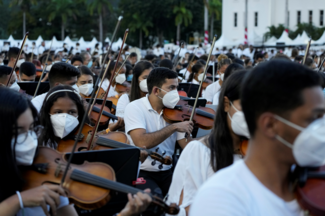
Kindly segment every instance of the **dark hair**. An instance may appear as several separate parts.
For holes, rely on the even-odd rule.
[[[202,55],[198,58],[201,60],[207,61],[208,59],[208,55],[204,55],[206,54]]]
[[[133,69],[131,65],[127,63],[125,63],[126,70],[125,75],[127,78],[129,74],[132,69]]]
[[[10,75],[12,68],[8,66],[2,65],[0,65],[0,78],[6,77],[6,76]]]
[[[109,81],[112,75],[113,70],[115,66],[115,64],[117,64],[116,73],[122,65],[122,63],[118,61],[113,61],[115,62],[111,62],[108,68],[108,70],[106,74],[106,75],[105,79],[106,77]]]
[[[79,56],[81,57],[82,61],[81,60],[82,64],[86,59],[86,55],[91,55],[86,51],[82,51]],[[71,62],[72,64],[72,59]],[[97,45],[97,44],[96,43],[96,45]]]
[[[59,63],[55,63],[51,68],[48,79],[49,79],[49,83],[51,87],[52,88],[56,82],[63,82],[72,79],[72,77],[77,76],[80,74],[77,68],[69,64],[62,62],[57,62]]]
[[[303,59],[305,57],[300,55],[295,57],[294,62],[298,62],[299,64]]]
[[[50,56],[49,54],[48,60],[47,57],[47,53],[43,54],[43,55],[39,57],[39,62],[40,60],[41,64],[45,64],[47,62],[45,62],[47,58],[48,61],[52,62],[53,61],[51,57]]]
[[[1,118],[0,124],[1,146],[0,157],[0,161],[2,168],[3,175],[6,174],[0,180],[2,186],[0,190],[0,202],[14,194],[21,189],[23,182],[22,176],[21,176],[16,163],[15,154],[16,140],[18,135],[17,126],[17,120],[21,114],[25,112],[28,108],[31,109],[34,121],[34,125],[38,125],[38,121],[37,117],[38,115],[37,111],[31,103],[26,97],[19,93],[8,88],[4,87],[0,87],[0,120]],[[15,139],[14,148],[11,143],[13,138]]]
[[[279,115],[284,115],[294,109],[302,105],[304,102],[301,94],[304,89],[316,86],[321,86],[321,81],[319,75],[314,71],[302,65],[288,61],[278,59],[263,63],[258,65],[258,66],[248,73],[243,82],[243,85],[241,99],[242,108],[250,133],[251,137],[253,137],[257,127],[256,122],[260,115],[265,112],[272,112]]]
[[[247,66],[248,63],[252,61],[251,60],[250,58],[247,58],[243,61],[245,62],[245,66]]]
[[[223,81],[224,81],[232,74],[236,71],[241,70],[245,69],[244,68],[242,65],[235,63],[231,63],[233,64],[230,64],[227,68],[224,73],[224,77]]]
[[[192,70],[192,74],[191,72],[187,81],[188,82],[192,82],[194,78],[195,75],[198,74],[198,73],[203,66],[204,68],[204,64],[203,64],[198,61],[194,66],[193,64]]]
[[[31,76],[35,75],[36,73],[36,68],[34,64],[30,62],[25,62],[23,63],[22,63],[19,69],[19,73],[21,77],[22,74],[26,74],[25,75],[30,77]]]
[[[306,57],[305,65],[309,67],[310,67],[314,64],[314,60],[313,59],[308,57],[307,59]]]
[[[143,72],[144,71],[151,68],[155,68],[154,67],[149,61],[139,61],[135,66],[133,69],[133,75],[131,87],[130,94],[130,102],[131,102],[140,98],[141,98],[141,91],[139,85],[139,78]]]
[[[58,98],[69,97],[76,104],[78,111],[78,119],[80,124],[85,113],[85,112],[82,100],[81,99],[76,93],[72,92],[60,92],[53,94],[49,99],[48,97],[54,92],[58,90],[62,90],[65,89],[74,91],[74,90],[71,86],[63,85],[58,85],[60,86],[56,86],[49,91],[46,96],[43,103],[40,113],[40,120],[41,124],[44,128],[39,138],[39,145],[47,146],[48,145],[52,147],[52,148],[56,148],[56,144],[54,132],[49,113],[51,108]],[[71,132],[72,134],[75,130]]]
[[[72,64],[77,61],[81,62],[83,65],[83,60],[81,56],[79,55],[75,55],[71,60],[71,64]]]
[[[292,49],[291,53],[291,57],[294,58],[299,55],[299,53],[298,49],[294,49],[296,48]]]
[[[244,77],[247,72],[244,70],[233,73],[224,83],[223,83],[219,98],[219,105],[217,109],[216,114],[214,121],[214,126],[212,130],[206,140],[210,149],[210,153],[211,157],[210,162],[212,167],[215,172],[219,170],[232,164],[233,160],[234,149],[233,142],[227,121],[227,112],[224,111],[224,99],[225,95],[231,102],[240,99],[240,94],[241,84]]]
[[[130,58],[135,57],[137,57],[137,53],[133,52],[131,52],[129,56]]]
[[[164,59],[160,61],[159,67],[164,67],[170,69],[174,68],[173,67],[173,64],[171,60],[167,59]]]
[[[11,58],[17,58],[19,54],[19,50],[20,52],[19,48],[15,47],[11,47],[10,49],[9,47],[8,56],[9,61],[10,59]]]
[[[90,69],[86,66],[82,65],[84,66],[79,66],[78,69],[80,73],[79,74],[77,77],[79,78],[81,75],[91,75],[93,77],[94,76]]]
[[[148,54],[145,56],[145,60],[151,61],[155,59],[156,57],[156,56],[152,54]]]
[[[291,59],[286,55],[282,53],[277,53],[272,59],[272,60],[276,59],[280,59],[290,61],[291,63]]]
[[[263,60],[264,56],[263,54],[259,52],[259,53],[256,54],[255,57],[256,60],[260,58],[262,58]]]
[[[175,79],[178,77],[177,73],[167,68],[157,67],[152,70],[147,79],[147,82],[149,94],[151,94],[153,87],[156,86],[160,88],[162,87],[162,86],[166,81],[166,79]]]
[[[242,61],[242,60],[238,58],[235,58],[231,61],[234,63],[240,64],[240,65],[244,66],[244,61]]]

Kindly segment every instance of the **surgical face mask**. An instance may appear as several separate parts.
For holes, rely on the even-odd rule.
[[[16,158],[17,165],[23,165],[27,166],[32,165],[35,154],[38,143],[36,133],[33,131],[28,131],[28,132],[21,134],[20,133],[17,137],[15,149],[14,149]],[[14,144],[15,142],[15,138],[13,138],[11,142],[12,148],[14,148]]]
[[[123,84],[124,83],[126,79],[125,74],[118,74],[115,79],[116,82],[120,84]]]
[[[20,89],[20,87],[17,82],[15,82],[10,86],[10,90],[11,89],[18,92]]]
[[[47,65],[45,70],[48,71],[50,71],[52,66],[52,63],[51,65]]]
[[[158,96],[161,100],[162,98],[163,105],[168,108],[174,109],[178,102],[179,102],[180,98],[177,90],[176,89],[168,92],[164,90],[160,88],[159,89],[166,92],[167,92],[164,96],[165,97],[161,98]]]
[[[20,67],[21,64],[25,62],[25,59],[19,59],[17,62],[17,67]]]
[[[50,115],[50,117],[51,121],[55,136],[56,136],[62,139],[72,132],[78,125],[79,123],[78,118],[73,116],[66,113],[59,113],[61,114],[56,114]]]
[[[147,93],[148,91],[147,83],[147,79],[143,79],[145,80],[140,81],[139,86],[141,91]]]
[[[130,74],[130,76],[129,74],[126,80],[128,81],[132,81],[133,75],[134,74]]]
[[[87,83],[89,84],[86,84],[79,86],[79,90],[81,94],[82,93],[84,95],[88,96],[92,93],[93,89],[93,84],[91,83]]]
[[[285,140],[280,136],[276,135],[276,139],[285,145],[293,150],[293,154],[296,161],[299,166],[306,167],[308,166],[313,167],[317,167],[321,166],[325,164],[325,138],[324,134],[325,128],[325,117],[316,120],[309,125],[305,128],[299,126],[281,117],[276,115],[275,118],[289,126],[297,130],[301,131],[292,144]]]
[[[90,61],[89,62],[87,66],[88,68],[92,68],[91,67],[93,63],[94,62]]]
[[[70,87],[74,88],[79,94],[80,90],[79,92],[79,87],[75,84]]]
[[[245,137],[250,138],[250,136],[248,128],[243,112],[238,110],[230,101],[231,106],[237,111],[233,114],[232,118],[229,113],[228,111],[228,117],[230,118],[231,122],[231,126],[234,133],[240,136],[244,136]]]
[[[201,73],[198,77],[199,82],[200,81],[205,80],[205,78],[204,73]]]

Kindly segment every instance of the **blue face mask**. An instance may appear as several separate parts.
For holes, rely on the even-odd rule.
[[[90,60],[87,66],[89,68],[92,66],[93,62],[91,61]]]
[[[132,81],[133,75],[133,74],[129,75],[128,74],[127,81]]]
[[[325,99],[325,87],[323,90],[323,95]]]

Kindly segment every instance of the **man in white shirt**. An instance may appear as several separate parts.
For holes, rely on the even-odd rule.
[[[80,73],[78,69],[71,65],[66,63],[60,62],[55,64],[51,67],[48,78],[49,79],[50,89],[58,85],[68,85],[72,86],[75,90],[79,92],[79,89],[77,85],[76,86],[77,81],[77,77]],[[40,111],[47,93],[45,93],[35,97],[31,102],[37,110],[39,113]]]
[[[187,81],[189,77],[192,72],[192,68],[196,63],[199,58],[193,53],[189,55],[188,59],[190,66],[187,65],[185,68],[179,71],[179,74],[182,78],[182,82],[187,82]]]
[[[175,147],[176,140],[183,149],[191,139],[190,136],[186,139],[184,133],[191,134],[193,127],[193,121],[187,121],[171,124],[167,123],[163,117],[163,109],[166,107],[174,108],[179,99],[177,89],[178,83],[177,74],[172,70],[165,68],[156,68],[151,71],[147,79],[147,82],[149,94],[145,97],[134,101],[127,105],[124,114],[125,130],[131,142],[131,144],[140,147],[145,147],[166,157],[167,156],[172,157]],[[141,189],[150,188],[152,192],[161,196],[165,196],[168,191],[172,177],[172,165],[162,165],[160,162],[153,160],[150,156],[141,164],[139,177],[143,177],[146,182],[145,184],[136,185]]]
[[[38,50],[39,55],[42,55],[45,50],[45,42],[43,41],[39,47]]]
[[[153,54],[157,56],[158,58],[160,55],[164,55],[164,52],[163,47],[162,49],[159,43],[153,51]]]
[[[180,42],[182,43],[180,48],[176,49],[176,52],[175,50],[174,54],[176,57],[179,53],[179,57],[185,57],[185,54],[188,52],[186,48],[185,47],[185,42]]]
[[[293,216],[304,215],[302,210],[295,198],[295,194],[291,187],[294,183],[290,179],[290,173],[294,164],[306,167],[323,165],[325,158],[324,138],[315,139],[314,137],[321,137],[324,130],[324,116],[325,111],[320,79],[315,72],[301,65],[283,60],[272,60],[260,64],[247,74],[243,82],[241,101],[242,109],[245,116],[251,137],[246,156],[244,161],[238,162],[214,174],[200,189],[190,210],[190,215],[253,216],[271,216],[278,215]],[[311,124],[316,125],[312,129],[307,127]]]

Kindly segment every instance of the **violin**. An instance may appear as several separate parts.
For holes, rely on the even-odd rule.
[[[114,116],[116,115],[111,114],[111,110],[108,107],[104,106],[104,108],[103,115],[101,116],[99,125],[101,126],[106,125],[109,121],[111,119],[118,120],[118,117]],[[100,112],[100,110],[102,106],[103,105],[99,104],[96,103],[93,107],[89,117],[92,123],[96,123],[96,121]]]
[[[26,190],[40,186],[44,184],[60,184],[65,190],[70,201],[82,209],[91,210],[102,207],[109,202],[111,197],[110,192],[112,191],[135,194],[144,191],[121,183],[116,182],[115,172],[112,167],[107,164],[99,162],[94,162],[90,163],[86,161],[81,165],[70,164],[67,173],[65,180],[62,184],[61,180],[67,165],[64,154],[47,147],[39,147],[37,156],[35,158],[32,166],[26,167],[23,171],[23,175],[25,182],[23,189]],[[178,214],[180,208],[174,203],[169,206],[160,198],[152,194],[148,193],[153,199],[152,203],[158,206],[159,209],[169,214]]]
[[[131,84],[125,81],[125,82],[122,83],[124,84],[119,84],[117,83],[115,87],[115,91],[119,93],[120,94],[129,93],[131,88]]]
[[[325,198],[324,194],[325,190],[325,165],[317,168],[313,168],[297,167],[294,172],[295,177],[297,177],[293,179],[299,184],[296,187],[295,192],[297,200],[301,207],[309,213],[309,215],[318,216],[325,215],[325,201],[324,203]]]
[[[181,90],[179,90],[178,93],[179,95],[184,97],[188,97],[187,93],[185,91]]]
[[[240,152],[242,156],[245,156],[247,152],[249,141],[245,139],[240,143]]]
[[[190,120],[192,110],[193,110],[192,106],[188,105],[188,102],[181,100],[177,103],[177,104],[174,109],[166,108],[166,106],[163,110],[163,117],[165,121],[171,124],[175,122],[181,122],[186,120]],[[200,107],[195,109],[195,114],[193,117],[193,122],[199,126],[197,127],[207,130],[211,129],[214,125],[214,120],[215,112],[213,109],[205,107]]]
[[[120,99],[121,94],[119,94],[111,97],[107,97],[107,100],[110,100],[112,103],[111,113],[114,114],[115,114],[117,104],[119,97]],[[97,96],[98,99],[103,99],[105,96],[106,93],[101,87],[98,94],[98,98]]]

